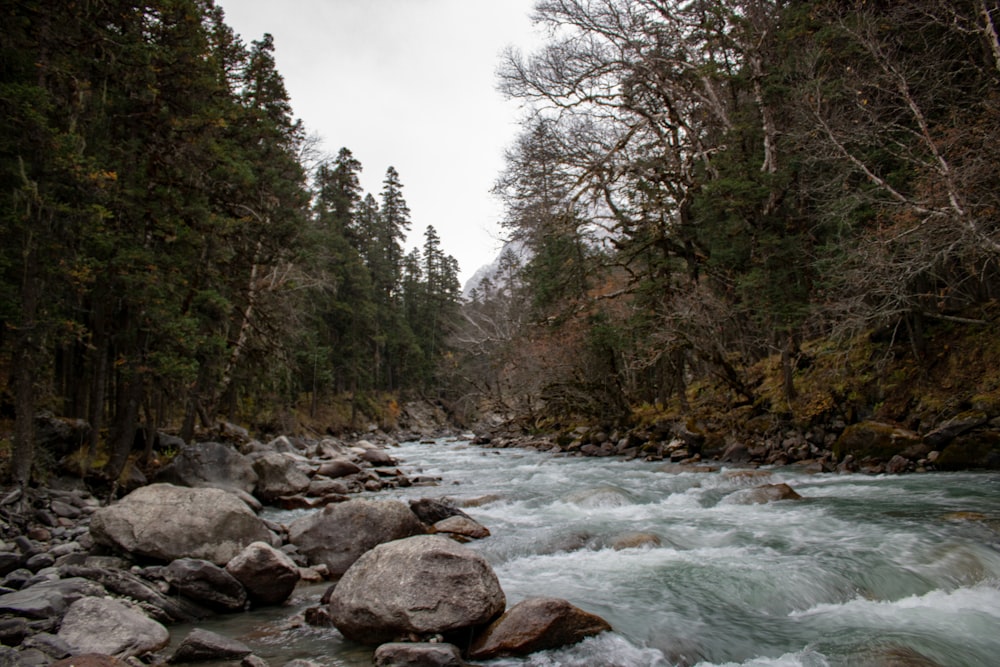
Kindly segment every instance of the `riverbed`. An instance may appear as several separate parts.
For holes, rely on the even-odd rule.
[[[440,477],[439,486],[405,488],[377,494],[381,498],[450,497],[493,533],[491,537],[469,544],[492,563],[510,604],[537,594],[560,597],[609,621],[616,630],[563,650],[479,663],[491,667],[521,666],[797,666],[917,664],[957,666],[995,665],[1000,655],[1000,473],[941,473],[886,476],[811,474],[794,467],[749,471],[723,468],[713,472],[679,472],[655,462],[570,457],[517,449],[491,449],[452,439],[429,443],[405,443],[391,451],[408,474]],[[336,632],[287,623],[294,608],[316,603],[323,586],[299,589],[293,606],[199,625],[242,639],[275,667],[293,658],[308,658],[326,666],[370,666],[371,650],[343,641]],[[763,483],[788,483],[803,499],[746,505],[745,490]],[[302,513],[269,511],[268,517],[286,523]],[[642,545],[620,548],[624,537]]]

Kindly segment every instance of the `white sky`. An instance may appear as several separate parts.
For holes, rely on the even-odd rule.
[[[482,265],[492,262],[499,250],[501,206],[489,192],[503,166],[503,152],[517,133],[518,107],[496,92],[496,72],[503,49],[511,45],[530,51],[541,42],[529,19],[534,0],[216,0],[224,9],[227,23],[248,43],[268,32],[274,36],[278,71],[283,75],[296,117],[303,120],[308,132],[322,138],[322,149],[332,156],[345,145],[362,164],[361,185],[378,199],[386,169],[391,165],[398,171],[413,222],[407,246],[421,246],[426,225],[433,225],[441,238],[443,250],[458,259],[462,284]]]

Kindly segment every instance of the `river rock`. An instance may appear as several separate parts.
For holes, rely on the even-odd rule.
[[[263,522],[237,496],[216,488],[186,488],[165,484],[154,484],[136,490],[118,502],[95,512],[91,520],[90,530],[95,542],[130,553],[164,561],[187,557],[204,559],[223,566],[247,545],[256,541],[271,542],[271,534]]]
[[[726,497],[727,502],[735,504],[761,504],[784,500],[801,500],[802,496],[796,492],[788,485],[784,483],[766,484],[735,492]]]
[[[266,452],[253,461],[253,468],[258,477],[254,493],[265,502],[283,496],[290,496],[303,492],[309,487],[310,481],[309,477],[299,469],[295,461],[290,457],[277,452]]]
[[[139,577],[127,570],[118,568],[68,564],[61,567],[64,576],[85,578],[100,584],[109,592],[121,597],[126,597],[143,604],[145,610],[155,620],[162,623],[188,622],[211,615],[210,611],[183,597],[164,595],[149,581]]]
[[[156,482],[173,484],[178,486],[219,488],[229,490],[237,489],[247,493],[253,492],[257,481],[257,474],[249,460],[230,446],[214,442],[203,442],[184,446],[171,462],[160,470],[154,478]]]
[[[87,653],[74,656],[53,662],[49,667],[130,667],[129,663],[109,655],[93,653]]]
[[[331,594],[330,611],[334,624],[345,637],[365,644],[379,644],[414,634],[418,636],[442,633],[484,624],[496,618],[505,609],[505,596],[494,572],[483,556],[447,538],[433,535],[422,535],[381,544],[364,554],[345,574]]]
[[[343,458],[339,458],[331,461],[322,462],[317,469],[317,474],[332,479],[343,477],[361,472],[361,467],[353,462]]]
[[[72,577],[53,581],[42,582],[15,592],[0,595],[0,613],[7,613],[22,617],[38,619],[59,618],[75,602],[88,596],[98,596],[106,594],[105,589],[98,584],[83,578]]]
[[[628,532],[615,536],[611,543],[612,550],[620,550],[643,547],[653,547],[660,546],[662,542],[659,536],[651,533],[641,532]]]
[[[923,441],[933,449],[940,449],[945,446],[958,436],[987,423],[988,417],[983,411],[967,411],[943,422],[936,428],[924,435]]]
[[[162,572],[164,578],[177,592],[197,602],[221,611],[240,611],[246,606],[247,593],[242,584],[226,570],[206,560],[187,558],[173,560]]]
[[[288,555],[264,542],[256,542],[249,545],[226,565],[226,571],[243,585],[251,602],[256,605],[278,605],[286,601],[296,586],[300,577],[298,568]]]
[[[956,437],[941,453],[934,462],[935,467],[941,470],[987,469],[1000,470],[1000,431],[994,430],[984,430],[971,432]]]
[[[454,645],[446,643],[408,642],[396,642],[381,645],[376,650],[373,657],[374,667],[465,667],[469,664],[462,660],[459,649]]]
[[[835,459],[840,460],[849,454],[860,460],[869,457],[887,461],[897,454],[903,454],[908,448],[921,444],[921,437],[914,432],[891,424],[872,421],[865,421],[846,427],[835,443],[833,448]]]
[[[356,444],[363,449],[360,454],[361,459],[376,466],[393,466],[397,465],[397,461],[383,449],[365,441],[362,441]]]
[[[613,629],[603,618],[580,609],[563,599],[544,597],[527,599],[515,605],[494,622],[475,639],[469,651],[469,657],[475,659],[488,659],[505,656],[522,656],[539,651],[574,644],[586,638]]]
[[[122,658],[141,655],[164,648],[169,641],[169,634],[165,627],[138,611],[116,600],[92,597],[87,597],[76,601],[69,607],[58,633],[59,637],[67,642],[75,653],[100,653]]]
[[[459,516],[468,518],[468,515],[449,501],[444,499],[422,498],[409,501],[409,506],[412,512],[424,523],[428,525],[432,525],[447,518],[455,516]]]
[[[437,522],[433,525],[434,531],[438,533],[446,533],[457,538],[480,539],[490,536],[490,531],[485,527],[474,520],[466,516],[452,516]]]
[[[296,520],[289,525],[289,540],[312,564],[326,564],[331,576],[341,576],[362,554],[379,544],[424,533],[426,529],[413,512],[400,501],[392,500],[373,501],[362,499],[355,499],[342,503],[328,505],[321,510]]]
[[[634,500],[628,492],[618,487],[608,485],[590,489],[586,489],[569,494],[565,499],[568,502],[587,508],[600,508],[623,507],[633,504]]]
[[[183,639],[169,659],[169,663],[239,660],[252,653],[251,649],[243,643],[212,632],[201,629],[194,629]]]

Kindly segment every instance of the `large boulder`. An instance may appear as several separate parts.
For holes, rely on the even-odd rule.
[[[184,446],[171,462],[157,473],[154,481],[188,487],[205,487],[238,490],[248,493],[253,491],[257,482],[257,475],[250,460],[228,445],[214,442],[204,442]]]
[[[289,496],[297,494],[307,489],[310,483],[309,477],[299,469],[295,461],[290,457],[278,452],[267,452],[257,458],[253,461],[253,468],[258,477],[254,493],[262,500],[266,502],[282,496]]]
[[[90,530],[95,542],[136,555],[164,561],[187,557],[204,559],[223,566],[247,545],[256,541],[270,542],[271,534],[264,523],[235,495],[216,488],[187,488],[164,484],[153,484],[136,490],[115,504],[99,509],[92,517]]]
[[[907,455],[907,450],[922,445],[920,436],[914,432],[891,424],[873,421],[865,421],[849,426],[843,431],[835,443],[833,449],[835,458],[840,461],[849,454],[860,460],[870,457],[887,462],[896,454]]]
[[[72,648],[74,653],[98,653],[123,658],[142,655],[165,647],[169,641],[169,634],[165,627],[135,609],[115,600],[104,598],[87,597],[74,602],[67,611],[57,635]]]
[[[256,542],[249,545],[226,565],[226,571],[243,585],[252,603],[258,605],[277,605],[286,601],[298,583],[300,576],[298,568],[288,555],[264,542]]]
[[[475,639],[469,651],[469,657],[473,659],[488,659],[505,656],[522,656],[539,651],[556,648],[577,643],[587,637],[611,630],[611,626],[602,618],[578,608],[567,601],[557,598],[539,597],[527,599],[513,606]]]
[[[482,555],[445,537],[430,535],[423,535],[381,544],[363,555],[344,575],[331,594],[329,608],[333,623],[346,638],[368,644],[380,644],[403,637],[439,634],[486,624],[503,612],[506,600],[495,573]]]
[[[296,520],[289,525],[289,541],[313,564],[326,564],[332,577],[342,575],[363,553],[382,543],[425,533],[426,529],[413,512],[400,501],[392,500],[373,501],[362,499],[355,499],[346,502],[326,506],[322,510]]]
[[[1000,432],[993,430],[982,430],[961,435],[953,439],[943,450],[939,456],[934,462],[935,467],[942,470],[990,469],[995,470],[1000,469]]]
[[[181,595],[219,611],[238,611],[245,608],[247,601],[247,593],[243,586],[232,574],[207,560],[188,558],[181,558],[172,562],[162,570],[165,580]]]

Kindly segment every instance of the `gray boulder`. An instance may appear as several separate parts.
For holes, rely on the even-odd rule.
[[[240,642],[206,630],[194,629],[183,639],[169,659],[169,663],[239,660],[249,655],[252,651],[248,646]]]
[[[186,597],[220,611],[238,611],[245,608],[247,601],[247,593],[243,586],[232,574],[211,562],[202,559],[182,558],[170,563],[162,572],[165,580],[178,592]]]
[[[425,535],[385,543],[364,554],[344,575],[331,594],[329,608],[334,625],[348,639],[368,644],[378,644],[413,635],[423,636],[448,632],[488,623],[504,611],[506,600],[494,571],[482,555],[445,537]]]
[[[289,541],[313,564],[325,564],[331,576],[341,576],[363,553],[380,544],[391,541],[425,533],[426,529],[409,508],[400,501],[390,500],[374,501],[362,499],[355,499],[346,502],[326,506],[322,510],[296,520],[289,525]]]
[[[298,568],[288,555],[264,542],[256,542],[249,545],[226,565],[226,571],[243,585],[251,602],[257,605],[278,605],[286,601],[296,586],[300,577]]]
[[[203,442],[184,446],[173,460],[158,472],[155,478],[156,482],[173,484],[178,486],[219,488],[229,490],[238,490],[248,493],[253,491],[257,482],[257,475],[250,461],[230,446],[213,442]]]
[[[71,604],[84,597],[105,595],[107,591],[100,585],[84,578],[72,577],[70,578],[40,583],[27,588],[0,596],[0,612],[28,618],[40,619],[57,618],[63,615]]]
[[[186,488],[165,484],[153,484],[136,490],[115,504],[99,509],[91,519],[90,532],[95,542],[129,553],[165,561],[187,557],[204,559],[223,566],[247,545],[256,541],[270,541],[272,535],[264,523],[237,496],[216,488]]]
[[[278,452],[268,452],[261,455],[253,461],[253,468],[258,477],[254,493],[265,502],[283,496],[295,495],[304,491],[309,487],[310,481],[309,477],[299,469],[293,459]]]
[[[375,667],[465,667],[469,664],[462,660],[459,649],[455,645],[444,643],[435,643],[400,642],[384,644],[378,647],[374,653],[373,660]]]
[[[135,609],[116,600],[92,597],[87,597],[74,602],[67,611],[57,635],[72,648],[74,653],[97,653],[123,658],[142,655],[165,648],[169,641],[169,634],[165,627]]]
[[[488,659],[505,656],[524,656],[534,652],[556,648],[577,643],[587,637],[611,630],[611,626],[602,618],[578,608],[566,601],[558,598],[539,597],[527,599],[515,605],[494,622],[475,639],[468,653],[471,659]]]

